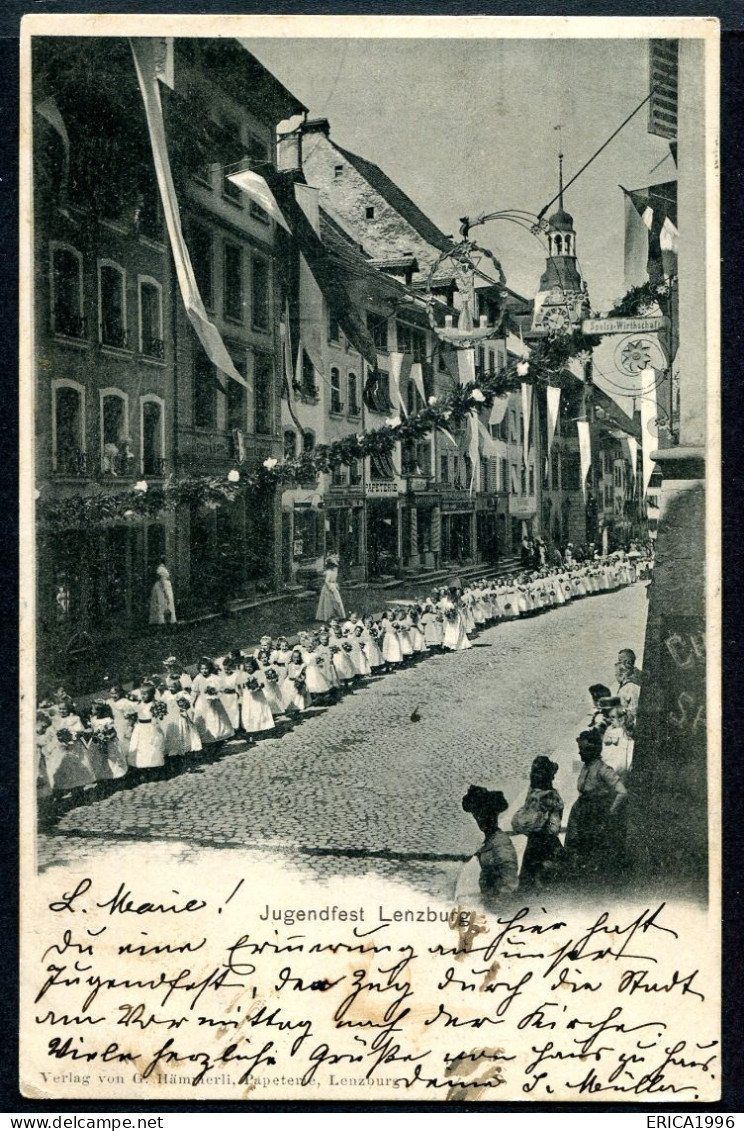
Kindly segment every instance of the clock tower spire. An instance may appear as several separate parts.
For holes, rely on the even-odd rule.
[[[534,305],[533,329],[559,331],[566,331],[574,327],[589,312],[589,302],[587,288],[580,271],[576,255],[576,235],[573,218],[565,209],[563,187],[563,151],[560,143],[558,158],[559,195],[557,209],[547,220],[548,254],[546,258],[546,267],[541,277]],[[561,126],[555,126],[560,136]]]

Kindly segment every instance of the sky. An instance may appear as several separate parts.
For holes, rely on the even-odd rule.
[[[333,141],[379,165],[447,234],[457,234],[461,217],[513,207],[537,213],[557,192],[558,141],[562,138],[566,182],[648,93],[648,48],[646,40],[507,40],[253,39],[242,42],[307,106],[311,117],[328,117]],[[574,217],[579,261],[594,309],[607,310],[625,293],[623,274],[624,208],[619,183],[630,189],[676,177],[667,142],[647,133],[647,106],[643,108],[565,195],[565,206]],[[512,289],[532,298],[544,266],[544,252],[535,237],[502,219],[474,229],[472,238],[497,253]]]

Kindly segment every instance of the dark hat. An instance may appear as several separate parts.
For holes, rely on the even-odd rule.
[[[545,755],[539,755],[534,758],[532,765],[532,770],[544,774],[552,779],[560,769],[558,763],[554,762]]]
[[[478,785],[471,785],[462,800],[463,810],[477,816],[491,813],[497,815],[507,810],[509,804],[502,791],[492,791]]]
[[[600,698],[598,702],[598,705],[601,710],[606,710],[619,707],[623,704],[619,696],[609,696]]]

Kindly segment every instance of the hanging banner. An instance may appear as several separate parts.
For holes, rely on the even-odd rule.
[[[504,418],[508,407],[508,396],[495,398],[490,414],[489,421],[490,425],[500,425]]]
[[[285,303],[283,334],[283,345],[284,375],[287,386],[290,387],[293,379],[293,357],[291,341],[289,305],[288,300]]]
[[[277,202],[264,178],[252,170],[244,170],[228,175],[227,180],[233,183],[249,196],[253,200],[282,227],[291,234],[290,228],[281,211]]]
[[[426,405],[426,393],[423,375],[423,369],[421,363],[414,361],[411,366],[409,378],[414,384],[421,397],[423,404]]]
[[[637,456],[638,444],[635,438],[627,435],[625,438],[628,450],[628,455],[631,467],[631,471],[634,483],[635,483],[637,475]]]
[[[145,110],[157,179],[178,280],[187,315],[211,362],[222,372],[248,389],[248,384],[236,368],[217,328],[208,317],[195,278],[188,249],[182,231],[180,213],[169,162],[157,71],[158,61],[158,41],[146,38],[132,38],[130,43]]]
[[[647,493],[649,482],[655,468],[654,462],[651,458],[651,453],[658,448],[658,418],[657,379],[656,371],[653,367],[649,366],[640,373],[641,385],[641,436],[643,479],[643,496]]]
[[[478,425],[480,452],[486,458],[497,458],[500,454],[500,449],[493,439],[488,429],[484,423],[479,420]],[[480,489],[484,489],[482,484]]]
[[[476,412],[471,412],[468,417],[469,437],[469,456],[471,464],[471,474],[469,488],[469,493],[472,495],[478,477],[480,462],[479,433],[479,419]]]
[[[551,451],[559,414],[561,392],[560,388],[552,386],[548,386],[546,391],[547,411],[547,423],[548,427],[547,438],[547,450],[549,454]]]
[[[586,486],[587,476],[591,468],[591,445],[590,426],[588,421],[577,421],[580,456],[581,480],[582,491],[585,501],[587,493]]]
[[[460,384],[464,385],[475,382],[476,378],[475,361],[475,349],[462,349],[457,351],[457,359]]]
[[[528,459],[530,435],[530,416],[532,397],[532,385],[522,381],[521,387],[523,426],[523,457],[525,465],[528,463]]]
[[[407,415],[405,401],[401,389],[401,376],[404,354],[396,352],[391,352],[389,356],[390,358],[390,376],[395,393],[400,409],[404,415]]]

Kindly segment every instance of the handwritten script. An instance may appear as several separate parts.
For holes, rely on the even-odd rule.
[[[25,955],[23,1081],[27,1095],[85,1096],[100,1088],[110,1097],[167,1098],[209,1091],[213,1098],[406,1097],[446,1100],[565,1099],[702,1101],[718,1095],[719,1059],[715,970],[701,970],[688,911],[658,903],[612,911],[600,908],[554,911],[518,904],[498,914],[424,903],[402,907],[378,900],[352,906],[317,901],[277,909],[255,894],[245,876],[229,876],[205,891],[163,885],[152,891],[119,881],[82,876],[63,882],[50,876],[42,926]]]

